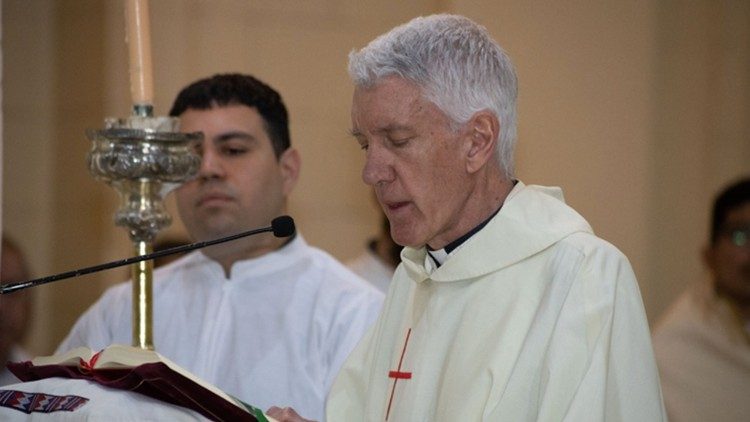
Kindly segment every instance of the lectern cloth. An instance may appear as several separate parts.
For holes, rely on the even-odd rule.
[[[29,394],[25,397],[21,397],[16,400],[17,409],[12,406],[0,406],[0,420],[6,422],[62,422],[95,421],[130,422],[153,421],[188,422],[207,421],[200,413],[183,407],[173,405],[133,392],[111,389],[88,380],[74,380],[66,378],[49,378],[36,381],[3,386],[0,395],[11,391],[17,395],[24,392]],[[67,410],[51,411],[30,411],[28,407],[43,409],[47,403],[54,405],[54,401],[61,400],[70,401],[74,398],[79,399],[84,403],[79,403]]]

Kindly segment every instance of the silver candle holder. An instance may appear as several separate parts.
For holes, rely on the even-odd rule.
[[[196,175],[200,166],[200,157],[195,150],[195,144],[202,139],[202,133],[179,133],[179,119],[170,117],[150,117],[150,111],[136,110],[136,115],[124,119],[110,118],[105,120],[105,128],[101,130],[88,130],[86,134],[93,145],[87,157],[89,170],[95,179],[103,181],[116,189],[121,196],[121,206],[115,214],[115,224],[127,229],[137,256],[152,253],[154,240],[159,231],[171,224],[171,218],[164,205],[163,198],[173,189]],[[152,319],[153,311],[152,290],[153,262],[149,260],[135,263],[131,266],[133,289],[133,346],[145,349],[153,349]]]

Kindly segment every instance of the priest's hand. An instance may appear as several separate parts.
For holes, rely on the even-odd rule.
[[[289,407],[281,408],[274,406],[266,410],[266,414],[280,422],[316,422],[311,420],[305,419],[298,415],[295,410]]]

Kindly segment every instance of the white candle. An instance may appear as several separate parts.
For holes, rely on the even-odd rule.
[[[126,16],[126,40],[129,51],[129,65],[131,96],[134,105],[153,105],[153,82],[150,37],[150,29],[148,0],[125,0]]]

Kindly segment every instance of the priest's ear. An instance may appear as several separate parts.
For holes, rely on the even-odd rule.
[[[500,125],[499,121],[495,114],[487,110],[483,110],[474,114],[466,125],[466,134],[467,146],[465,158],[466,158],[466,170],[470,173],[474,173],[481,169],[486,163],[496,156],[497,145]]]
[[[279,165],[283,182],[283,194],[288,197],[295,186],[298,179],[301,165],[300,157],[298,151],[292,147],[289,148],[283,152],[279,158]]]

